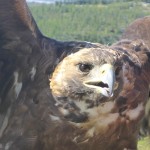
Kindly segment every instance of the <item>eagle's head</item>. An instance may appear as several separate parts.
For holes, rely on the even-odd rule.
[[[148,56],[144,53],[147,51],[145,45],[140,41],[131,41],[125,40],[110,47],[101,45],[101,46],[93,48],[84,48],[68,55],[57,65],[50,80],[50,87],[55,101],[55,105],[61,117],[68,123],[78,128],[76,129],[82,133],[76,131],[75,137],[71,138],[73,142],[82,144],[88,141],[90,146],[91,143],[98,145],[97,149],[127,149],[125,148],[136,149],[136,143],[140,121],[144,113],[144,106],[149,92],[146,72],[141,69],[145,64],[142,60]],[[104,143],[108,140],[110,140],[108,145]]]
[[[118,84],[117,80],[116,80],[120,70],[119,69],[118,64],[116,64],[117,56],[115,51],[111,49],[106,46],[101,46],[98,48],[87,48],[81,49],[77,52],[71,54],[64,58],[57,66],[50,80],[50,87],[55,98],[56,104],[64,115],[72,121],[79,122],[85,121],[88,117],[89,112],[88,111],[94,107],[96,107],[111,99],[118,88]]]

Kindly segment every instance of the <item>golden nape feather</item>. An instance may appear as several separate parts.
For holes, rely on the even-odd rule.
[[[139,134],[143,136],[149,134],[150,124],[149,112],[150,112],[149,94],[150,74],[150,29],[150,17],[139,19],[129,25],[120,40],[111,46],[107,46],[97,43],[70,41],[62,42],[44,36],[38,28],[30,12],[25,0],[1,0],[0,3],[0,149],[5,150],[86,150],[136,150]]]

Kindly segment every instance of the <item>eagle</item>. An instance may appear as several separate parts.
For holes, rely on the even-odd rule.
[[[40,31],[29,9],[25,0],[1,0],[0,3],[0,149],[5,150],[99,150],[136,150],[140,126],[146,122],[148,127],[149,101],[150,67],[150,17],[145,17],[137,20],[127,27],[120,40],[110,46],[95,43],[78,41],[60,41],[46,37]],[[143,133],[147,132],[149,128],[143,127]]]

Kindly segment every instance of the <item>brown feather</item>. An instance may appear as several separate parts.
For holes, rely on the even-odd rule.
[[[26,4],[25,0],[1,0],[0,3],[0,148],[4,149],[19,150],[85,150],[110,150],[137,149],[137,138],[141,121],[144,115],[144,108],[149,92],[150,73],[149,54],[149,46],[148,42],[149,36],[148,28],[149,24],[149,18],[145,18],[141,28],[138,26],[130,31],[130,26],[123,36],[128,40],[121,40],[110,47],[99,44],[95,44],[87,42],[77,42],[73,41],[63,42],[48,38],[41,34]],[[78,63],[85,61],[90,62],[98,68],[107,63],[112,64],[116,70],[116,85],[114,94],[111,98],[104,97],[99,93],[93,92],[93,89],[88,89],[80,82],[92,76],[77,74],[78,71],[73,66],[77,67]],[[63,77],[58,80],[57,76],[60,72],[62,66],[64,70]],[[49,88],[49,76],[51,79],[51,91]],[[141,20],[135,22],[135,25],[141,23]],[[147,117],[149,112],[147,109],[146,115]],[[67,86],[63,85],[64,80]],[[145,37],[143,32],[147,32]],[[66,61],[65,65],[62,63]]]

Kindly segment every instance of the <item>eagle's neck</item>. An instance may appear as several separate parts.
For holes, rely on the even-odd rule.
[[[105,102],[98,102],[91,100],[74,100],[70,98],[66,97],[55,97],[55,101],[56,101],[55,105],[63,116],[69,121],[76,123],[83,123],[88,122],[88,121],[93,119],[94,118],[98,118],[103,114],[108,114],[112,112],[115,107],[115,102],[113,100]]]

